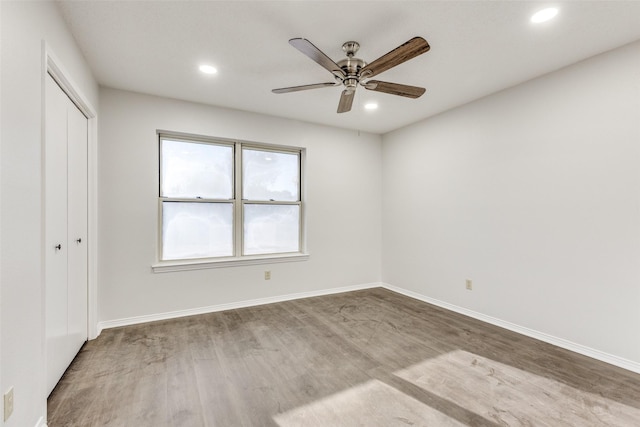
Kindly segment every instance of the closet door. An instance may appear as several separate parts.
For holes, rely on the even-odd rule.
[[[66,368],[64,351],[67,328],[67,291],[68,257],[67,234],[67,111],[66,96],[53,80],[47,75],[46,91],[45,144],[45,252],[46,313],[47,387],[49,394]]]
[[[47,76],[46,86],[45,133],[45,291],[47,371],[47,393],[51,392],[87,338],[87,156],[87,120],[52,78]]]
[[[86,118],[72,103],[68,109],[68,137],[67,141],[68,149],[67,176],[68,212],[67,216],[68,232],[68,281],[67,285],[68,301],[68,334],[71,347],[74,357],[87,338],[88,283],[87,234],[88,208],[87,146],[88,136],[88,123]]]

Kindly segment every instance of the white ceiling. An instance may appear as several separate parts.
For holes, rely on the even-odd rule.
[[[376,133],[384,133],[619,46],[640,39],[640,1],[485,1],[59,1],[62,12],[99,83],[104,86]],[[431,46],[430,51],[376,77],[380,80],[426,87],[426,94],[415,100],[358,88],[352,111],[344,114],[335,113],[342,87],[332,87],[278,95],[271,92],[273,88],[333,81],[331,74],[288,44],[289,38],[306,37],[335,61],[343,58],[342,42],[356,40],[362,45],[357,56],[370,62],[415,36],[423,36]],[[528,21],[535,11],[548,6],[557,6],[561,10],[554,20],[536,26]],[[202,75],[197,68],[200,63],[211,63],[220,70],[216,76]],[[364,111],[364,102],[378,100],[379,110]]]

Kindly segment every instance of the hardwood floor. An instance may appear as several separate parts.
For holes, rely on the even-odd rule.
[[[640,375],[453,313],[384,289],[371,289],[105,330],[98,339],[87,342],[48,400],[48,427],[75,426],[409,426],[640,426]]]

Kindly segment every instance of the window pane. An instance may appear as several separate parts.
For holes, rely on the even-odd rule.
[[[250,149],[243,149],[243,199],[251,200],[267,201],[271,200],[280,201],[298,201],[300,197],[299,192],[300,181],[299,176],[299,154],[283,153]]]
[[[232,146],[226,146],[178,141],[163,139],[161,145],[162,149],[161,162],[161,197],[183,198],[231,199],[233,195],[233,150]]]
[[[300,207],[296,205],[279,205],[245,204],[244,209],[244,246],[243,251],[244,255],[274,253],[299,252],[299,229]]]
[[[163,211],[162,215],[163,227],[163,247],[162,251],[164,260],[229,256],[233,256],[233,203],[162,202]]]

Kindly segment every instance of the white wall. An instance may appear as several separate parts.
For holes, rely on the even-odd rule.
[[[4,394],[5,391],[2,379],[2,328],[0,323],[0,394]],[[0,322],[2,318],[2,269],[1,265],[2,255],[2,245],[0,244]],[[2,99],[2,55],[2,33],[0,30],[0,100]],[[2,174],[0,173],[0,243],[2,241],[2,226],[1,228],[2,220]],[[2,132],[0,131],[0,165],[2,165]],[[0,101],[0,129],[2,126],[2,104]],[[0,405],[1,410],[0,413],[4,414],[4,398],[3,401]],[[0,26],[2,23],[2,6],[0,3]]]
[[[102,322],[298,293],[319,291],[331,288],[380,282],[381,236],[381,136],[372,135],[243,112],[104,88],[100,91],[99,154],[99,314]],[[156,260],[158,224],[158,129],[269,143],[307,147],[306,175],[308,244],[309,261],[164,273],[152,273],[151,266]],[[272,280],[264,281],[264,270],[272,270]]]
[[[1,242],[0,297],[2,302],[1,335],[2,365],[0,390],[4,393],[13,385],[15,410],[5,426],[33,426],[44,420],[46,406],[43,335],[44,330],[42,248],[42,136],[42,40],[46,41],[90,102],[97,106],[98,88],[62,19],[55,4],[51,2],[19,2],[1,1],[1,15],[1,122],[2,145],[1,150]]]
[[[108,89],[100,90],[100,252],[99,267],[100,320],[105,321],[344,286],[384,282],[640,363],[640,218],[638,163],[640,159],[640,46],[638,42],[390,134],[377,136]],[[308,147],[308,262],[155,274],[149,268],[155,260],[157,224],[157,138],[156,128],[224,137]],[[1,36],[0,233],[0,300],[2,304],[0,335],[0,392],[15,388],[15,411],[6,426],[33,426],[45,415],[43,333],[41,122],[42,39],[46,40],[92,105],[98,105],[98,88],[53,3],[0,1]],[[475,280],[473,292],[463,289],[466,278]],[[383,269],[380,273],[381,229],[384,243]],[[262,272],[270,268],[273,280],[264,282]]]
[[[640,360],[640,162],[640,41],[585,61],[384,136],[383,147],[383,281],[421,295],[540,332],[638,364]],[[473,291],[465,291],[465,279],[473,279]]]

